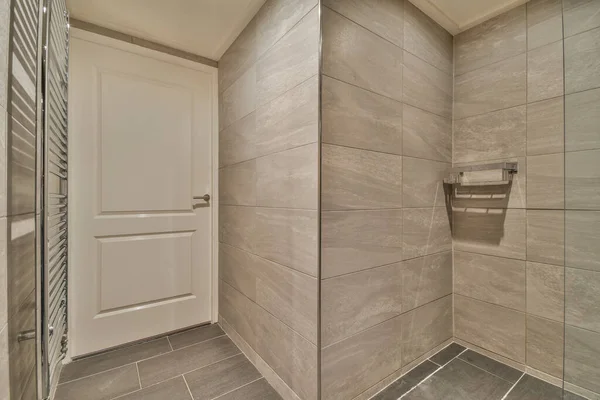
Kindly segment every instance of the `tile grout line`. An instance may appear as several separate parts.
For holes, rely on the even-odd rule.
[[[183,378],[185,384],[189,394],[190,394],[190,396],[191,400],[194,400],[194,397],[192,393],[186,378],[184,374],[179,375]]]
[[[502,398],[501,400],[505,400],[510,393],[516,386],[526,374],[527,373],[523,373],[520,378],[516,381]]]
[[[225,393],[221,394],[218,396],[211,399],[212,400],[216,400],[226,395],[236,391],[240,389],[258,381],[262,379],[263,379],[267,380],[261,375],[261,377],[254,380],[238,387]]]
[[[506,379],[499,376],[487,370],[472,363],[461,358],[460,361],[461,361],[474,367],[486,373],[504,381],[509,383],[513,383]],[[473,350],[472,351],[478,354],[486,357],[493,360],[493,359]],[[516,369],[511,367],[508,365],[504,363],[498,362],[501,364],[509,367],[516,370]],[[517,370],[517,371],[523,373],[525,372],[521,371]]]
[[[135,363],[136,367],[136,371],[138,376],[138,381],[140,389],[140,390],[142,389],[141,376],[140,374],[138,362]]]
[[[174,349],[171,342],[169,338],[169,335],[166,336],[170,349],[171,347],[171,351],[174,351]]]
[[[413,387],[408,391],[399,397],[398,400],[402,399],[403,398],[414,390],[424,382],[434,375],[444,367],[439,366],[441,367],[438,368],[432,373],[419,382]],[[438,365],[436,364],[434,363],[434,365]]]

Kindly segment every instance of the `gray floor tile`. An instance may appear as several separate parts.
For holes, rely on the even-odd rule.
[[[396,400],[407,392],[439,368],[439,366],[427,360],[426,360],[402,377],[397,380],[375,396],[372,400]]]
[[[137,370],[135,364],[125,366],[84,378],[59,385],[55,396],[55,400],[109,400],[140,389]]]
[[[180,376],[169,380],[118,398],[118,400],[191,400],[192,398],[183,377]]]
[[[405,400],[500,400],[512,385],[508,382],[484,371],[459,359],[455,359],[448,364],[404,397]]]
[[[525,375],[510,392],[507,396],[505,400],[563,400],[563,392],[562,388],[555,386],[529,375]],[[585,399],[571,393],[566,392],[564,399],[574,400]]]
[[[281,398],[273,388],[269,385],[265,379],[261,379],[242,387],[218,398],[218,400],[281,400]]]
[[[179,333],[171,335],[168,337],[174,351],[175,350],[218,337],[225,335],[220,326],[216,324],[212,324],[199,327]]]
[[[234,390],[242,386],[261,378],[261,374],[258,371],[243,354],[235,356],[211,365],[191,372],[185,375],[186,381],[195,400],[209,400]]]
[[[138,364],[142,386],[143,388],[154,384],[220,361],[240,353],[240,351],[234,343],[226,336],[222,336],[211,340],[206,341],[143,361]]]
[[[523,375],[523,373],[509,366],[494,360],[488,357],[471,350],[468,350],[459,356],[459,358],[494,375],[495,375],[509,382],[514,383]]]
[[[460,345],[456,343],[452,343],[444,349],[439,352],[430,358],[430,362],[431,361],[438,365],[443,366],[461,353],[465,350],[465,347]]]
[[[62,370],[59,382],[62,383],[77,379],[111,369],[129,364],[171,351],[169,344],[166,338],[159,339],[127,347],[93,356],[81,359],[65,365]]]

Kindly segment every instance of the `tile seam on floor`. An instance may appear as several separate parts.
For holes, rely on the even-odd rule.
[[[526,374],[524,372],[521,376],[511,387],[505,394],[501,399],[501,400],[505,400],[510,393],[516,386]]]
[[[444,367],[454,360],[459,358],[462,354],[469,350],[469,349],[465,347],[461,352],[452,358],[447,362],[442,365],[435,363],[430,357],[428,360],[435,364],[441,366],[439,367]],[[451,344],[444,349],[448,348],[452,343],[453,344],[456,342],[452,342]],[[439,352],[435,354],[439,354]],[[442,349],[440,352],[443,351]],[[431,356],[434,357],[435,355]]]
[[[171,342],[169,338],[169,335],[166,336],[170,349],[171,347],[171,351],[174,351],[174,349]]]
[[[182,377],[187,389],[190,396],[191,400],[194,400],[194,397],[192,393],[188,383],[186,379],[184,374],[182,374],[181,377]]]
[[[138,382],[140,390],[142,389],[141,379],[141,375],[140,375],[138,362],[135,363],[136,369],[138,380]]]
[[[135,362],[132,362],[115,367],[98,372],[78,378],[63,382],[61,382],[56,386],[62,386],[75,382],[88,378],[96,376],[104,373],[113,371],[118,369],[127,367],[133,365],[137,363],[137,361],[133,361]],[[165,354],[169,354],[167,353],[162,353]]]
[[[159,382],[155,384],[149,386],[145,388],[140,387],[140,389],[126,393],[110,399],[111,400],[117,400],[129,395],[137,393],[149,388],[159,385],[169,380],[178,378],[180,376],[176,376],[167,380]]]
[[[424,378],[424,379],[420,381],[408,391],[399,397],[398,400],[402,399],[403,398],[410,393],[424,382],[434,375],[444,367],[439,367],[429,375]],[[436,364],[434,363],[434,365],[438,365]]]
[[[209,339],[202,340],[202,341],[187,345],[178,348],[171,351],[172,352],[178,351],[196,345],[212,340],[220,338],[227,336],[224,331],[223,333]],[[167,352],[167,353],[160,354],[156,356],[155,356],[149,358],[159,357],[158,356],[170,353],[171,352]],[[139,361],[144,361],[148,359],[143,359],[145,360],[141,360]]]
[[[266,379],[261,375],[261,377],[254,380],[238,387],[227,392],[210,399],[211,400],[216,400],[224,396],[240,389],[258,381],[264,378],[266,383]]]
[[[234,355],[225,358],[215,362],[209,364],[202,367],[197,368],[181,374],[180,375],[185,377],[185,375],[195,372],[201,369],[206,368],[213,365],[230,359],[236,357],[240,355],[244,355],[244,357],[248,360],[244,353],[240,351],[240,352]],[[161,381],[162,382],[174,378],[171,378]],[[239,349],[237,345],[235,346]]]
[[[459,360],[476,368],[486,373],[502,380],[508,383],[512,384],[514,382],[511,382],[505,378],[499,376],[487,370],[461,358]],[[475,350],[471,350],[478,354],[490,359],[493,360],[493,359],[482,354],[474,351]],[[514,369],[506,364],[499,362],[499,363],[503,365],[511,368]],[[525,372],[516,370],[519,372],[523,374]]]

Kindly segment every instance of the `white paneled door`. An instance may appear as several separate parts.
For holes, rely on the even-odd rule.
[[[190,326],[211,321],[213,281],[212,255],[212,202],[194,198],[213,193],[212,149],[216,124],[216,69],[177,60],[169,56],[76,30],[71,39],[69,116],[70,192],[70,260],[69,297],[71,321],[71,356],[78,356]]]

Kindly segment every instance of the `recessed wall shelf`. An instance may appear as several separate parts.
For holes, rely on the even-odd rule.
[[[513,177],[518,171],[518,162],[498,162],[500,163],[479,164],[452,168],[449,177],[444,179],[445,184],[465,186],[482,186],[507,185],[512,181]]]

